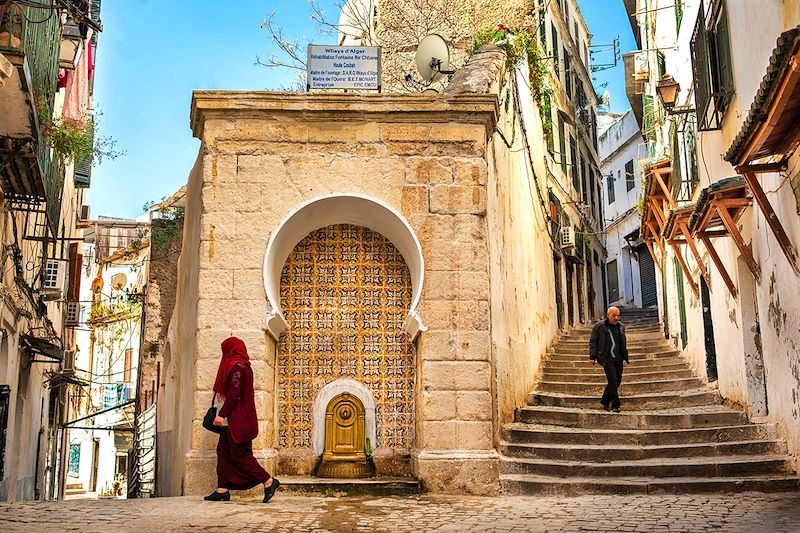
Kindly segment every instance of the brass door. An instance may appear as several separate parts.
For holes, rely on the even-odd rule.
[[[362,402],[356,397],[347,392],[335,398],[329,403],[326,413],[326,446],[325,453],[331,459],[365,459],[365,412]]]

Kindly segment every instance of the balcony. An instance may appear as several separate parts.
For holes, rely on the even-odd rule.
[[[58,226],[63,185],[63,166],[51,156],[51,150],[42,133],[38,116],[51,108],[56,91],[59,56],[62,36],[59,18],[53,10],[44,8],[24,7],[8,2],[0,2],[0,52],[12,65],[11,75],[0,88],[0,185],[7,200],[30,204],[45,202],[51,231]]]

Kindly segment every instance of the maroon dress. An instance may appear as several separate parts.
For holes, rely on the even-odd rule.
[[[252,440],[258,435],[258,424],[255,407],[252,369],[248,363],[238,362],[231,369],[225,381],[225,402],[217,414],[227,419],[227,426],[220,435],[217,447],[217,465],[218,487],[236,490],[247,490],[269,480],[270,476],[260,465],[252,454]]]

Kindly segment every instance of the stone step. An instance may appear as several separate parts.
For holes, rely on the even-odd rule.
[[[571,372],[575,370],[584,371],[592,373],[603,373],[603,369],[591,362],[585,354],[582,358],[566,359],[557,358],[552,356],[545,361],[543,372]],[[689,369],[688,363],[680,357],[675,357],[671,359],[664,358],[647,360],[634,360],[634,364],[625,365],[624,376],[630,373],[643,372],[650,372],[660,370],[678,370]]]
[[[622,460],[605,463],[597,462],[563,461],[540,459],[500,457],[501,474],[531,474],[558,477],[651,477],[659,478],[678,477],[718,477],[774,474],[789,476],[792,472],[791,465],[792,457],[784,454],[763,455],[665,458],[636,460]]]
[[[766,475],[719,477],[702,477],[640,478],[627,476],[623,478],[558,477],[534,475],[500,475],[501,488],[506,494],[529,495],[546,495],[577,496],[589,494],[605,495],[612,494],[667,494],[758,491],[763,492],[800,491],[800,478],[793,476],[772,476]]]
[[[65,485],[65,490],[82,489],[83,489],[83,484],[81,483],[68,483],[66,484]]]
[[[680,444],[697,444],[733,441],[776,439],[777,431],[775,424],[747,424],[727,426],[680,429],[639,429],[629,430],[589,429],[519,423],[515,422],[505,426],[503,430],[503,439],[515,443],[528,443],[562,445],[576,444],[606,446],[650,446]]]
[[[640,410],[659,410],[719,405],[722,401],[718,392],[705,389],[671,391],[667,393],[657,394],[643,394],[631,396],[621,396],[622,409],[626,412]],[[574,395],[542,391],[535,391],[528,396],[528,406],[541,406],[562,407],[589,410],[602,410],[600,402],[603,387],[599,387],[600,392],[593,395]],[[613,413],[617,415],[622,413]]]
[[[663,351],[659,350],[648,353],[641,353],[629,352],[629,361],[631,364],[651,360],[658,359],[662,361],[671,358],[677,360],[683,360],[678,351]],[[589,361],[588,352],[588,348],[582,351],[568,352],[551,352],[546,361],[567,361],[582,360]]]
[[[663,338],[660,327],[632,328],[626,327],[626,335],[629,341],[633,338]],[[579,339],[585,339],[588,341],[591,335],[591,329],[574,329],[565,334],[560,340]]]
[[[599,399],[595,398],[596,410],[541,405],[520,407],[516,412],[515,421],[524,423],[602,429],[681,429],[743,425],[748,422],[746,416],[741,412],[714,405],[674,409],[666,409],[631,411],[624,411],[617,413],[603,411],[599,406]]]
[[[586,367],[579,367],[568,370],[553,371],[550,367],[545,367],[543,374],[542,381],[547,382],[576,382],[600,384],[606,384],[606,379],[605,375],[601,369],[595,365],[590,365]],[[655,370],[643,371],[639,368],[637,372],[631,371],[626,368],[623,375],[623,381],[626,383],[635,383],[648,382],[656,380],[691,378],[694,373],[688,368],[683,368],[668,370]]]
[[[732,456],[786,454],[787,450],[785,441],[777,439],[736,441],[642,446],[638,445],[547,444],[533,443],[502,442],[500,447],[503,454],[509,457],[576,461],[598,463],[605,463],[620,460],[635,460],[698,457]]]
[[[420,482],[414,478],[396,477],[356,479],[332,478],[321,478],[306,476],[293,476],[282,475],[278,476],[281,483],[280,490],[286,492],[330,496],[398,496],[419,494],[423,491]]]
[[[65,496],[77,496],[87,494],[87,491],[81,488],[80,489],[76,488],[72,488],[74,489],[65,489]]]
[[[633,350],[647,350],[660,348],[666,350],[674,350],[674,347],[670,346],[664,339],[644,339],[629,341],[627,345],[629,352]],[[589,341],[588,339],[565,339],[560,341],[554,346],[568,349],[573,348],[584,349],[588,349]]]
[[[626,381],[624,373],[619,395],[623,397],[664,392],[682,391],[688,389],[697,389],[704,386],[703,381],[697,378],[686,378],[663,380],[658,380]],[[589,382],[573,380],[569,381],[549,381],[540,381],[537,385],[537,391],[541,392],[583,396],[583,395],[598,396],[602,395],[606,385],[605,381]]]

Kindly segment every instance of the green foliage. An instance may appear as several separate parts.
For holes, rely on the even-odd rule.
[[[373,454],[374,450],[371,444],[371,442],[369,438],[367,436],[365,446],[365,453],[367,457],[371,457]]]
[[[151,230],[151,245],[155,253],[162,254],[168,252],[173,242],[179,240],[182,236],[182,224],[176,221],[181,219],[173,219],[166,223],[154,224]]]
[[[550,66],[533,35],[525,31],[515,30],[499,24],[496,29],[481,30],[477,33],[468,51],[470,57],[474,55],[486,44],[494,44],[501,48],[506,54],[506,67],[511,70],[518,68],[523,61],[527,61],[529,72],[529,79],[532,96],[538,107],[544,134],[547,139],[551,138],[553,125],[552,118],[552,90],[548,81]]]
[[[99,163],[105,158],[113,160],[125,153],[115,149],[116,141],[110,137],[94,137],[98,126],[94,118],[90,116],[82,117],[78,119],[63,117],[53,118],[52,107],[40,98],[37,108],[39,112],[39,123],[46,141],[51,147],[56,158],[64,162],[81,162],[90,158],[95,162]]]
[[[634,206],[640,214],[644,212],[644,206],[645,198],[644,194],[642,194],[634,205]]]

